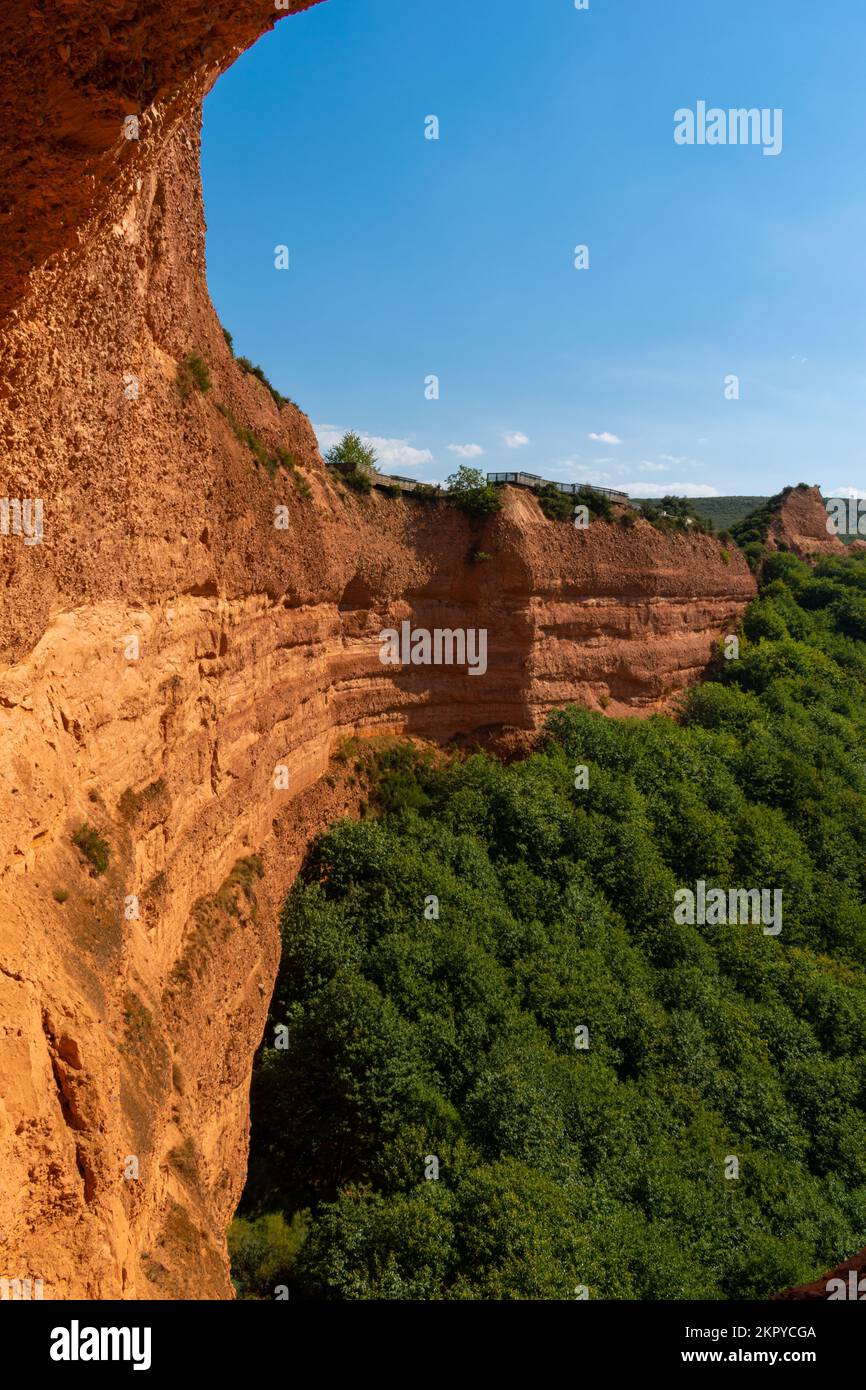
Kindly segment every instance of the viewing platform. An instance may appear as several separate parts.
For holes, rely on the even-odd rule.
[[[564,495],[574,496],[585,490],[607,497],[610,501],[625,505],[630,503],[629,495],[621,491],[585,483],[564,483],[546,479],[530,473],[518,471],[519,472],[488,472],[487,482],[494,485],[509,485],[528,488],[536,491],[543,487],[551,487]]]

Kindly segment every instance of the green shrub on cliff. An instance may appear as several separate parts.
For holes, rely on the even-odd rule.
[[[259,365],[253,364],[247,357],[236,357],[237,365],[246,373],[254,376],[268,391],[277,407],[280,411],[287,404],[294,404],[291,400],[278,391],[269,380],[263,368]]]
[[[344,483],[354,490],[368,495],[372,489],[372,475],[376,467],[377,457],[373,446],[366,445],[356,432],[348,431],[339,442],[328,450],[325,457],[328,463],[338,474]]]
[[[182,400],[186,401],[194,389],[204,392],[211,390],[211,380],[207,364],[201,355],[196,351],[191,351],[178,363],[176,372],[175,387]]]
[[[224,326],[222,330],[226,342],[233,357],[241,370],[256,377],[267,389],[279,410],[286,404],[295,404],[289,397],[285,396],[276,389],[268,378],[262,367],[254,364],[245,356],[237,357],[235,354],[233,336]]]
[[[546,483],[536,491],[536,496],[540,507],[547,519],[559,521],[572,521],[574,516],[575,499],[561,492],[552,483]]]
[[[462,464],[446,481],[447,499],[475,518],[489,517],[501,510],[502,502],[497,489],[487,482],[481,470]]]
[[[108,867],[110,852],[110,848],[107,842],[91,824],[85,823],[76,830],[71,838],[73,842],[90,864],[94,875],[100,875],[106,871]]]

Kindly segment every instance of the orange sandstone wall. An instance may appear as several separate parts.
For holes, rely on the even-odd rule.
[[[735,625],[755,586],[738,553],[726,564],[715,541],[595,523],[587,533],[545,521],[532,497],[509,490],[503,513],[481,530],[449,507],[347,495],[326,476],[307,417],[290,406],[278,412],[265,388],[234,365],[206,292],[198,143],[201,98],[223,68],[279,16],[265,0],[202,3],[38,1],[7,6],[0,23],[0,178],[4,255],[0,276],[0,496],[44,499],[43,544],[0,535],[0,1276],[43,1278],[46,1297],[231,1297],[223,1232],[245,1181],[249,1077],[277,967],[277,907],[314,827],[353,807],[351,793],[317,782],[335,745],[345,734],[403,731],[437,739],[501,724],[536,729],[550,707],[571,699],[619,713],[646,713],[702,673],[715,640]],[[415,626],[486,628],[490,669],[477,679],[453,668],[387,668],[379,662],[377,632],[408,617]],[[217,401],[267,446],[293,452],[311,495],[282,469],[272,481],[237,439]],[[178,361],[195,346],[210,364],[212,391],[182,401],[173,386]],[[109,872],[92,878],[70,838],[87,821],[111,845]],[[254,906],[232,866],[262,850],[266,869]],[[123,115],[140,116],[140,140],[123,139]],[[276,765],[288,768],[288,790],[274,789]],[[276,506],[288,507],[289,529],[274,528]],[[493,558],[471,564],[476,546]]]

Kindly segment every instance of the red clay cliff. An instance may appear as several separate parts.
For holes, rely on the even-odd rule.
[[[0,439],[5,497],[44,501],[44,541],[0,536],[0,1072],[0,1275],[44,1279],[45,1297],[231,1297],[224,1233],[245,1179],[250,1066],[264,1023],[278,959],[277,909],[311,831],[352,805],[318,781],[336,744],[347,734],[403,732],[440,740],[494,726],[535,730],[551,707],[571,699],[618,714],[645,714],[702,674],[717,639],[734,629],[756,586],[739,552],[726,556],[713,539],[596,522],[585,532],[545,519],[531,495],[507,489],[504,510],[483,529],[448,505],[347,493],[324,469],[308,418],[237,368],[207,295],[199,163],[200,102],[221,71],[280,16],[263,0],[201,4],[57,1],[7,6],[0,24],[4,260],[0,277]],[[416,626],[486,628],[490,666],[482,678],[452,667],[383,667],[377,633],[406,619]],[[109,844],[109,869],[96,877],[71,837],[86,823]],[[209,366],[211,390],[177,393],[177,365],[195,349]],[[293,456],[295,468],[257,466],[241,431],[252,431],[268,457]],[[137,141],[122,133],[128,115],[139,119]],[[244,862],[263,854],[264,879]]]

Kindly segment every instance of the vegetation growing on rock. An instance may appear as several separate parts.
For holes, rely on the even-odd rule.
[[[346,485],[356,491],[367,494],[372,490],[372,475],[377,462],[377,457],[374,449],[363,442],[359,434],[353,431],[348,431],[339,442],[326,452],[327,463],[335,470]]]
[[[493,515],[502,509],[502,501],[496,488],[487,482],[481,470],[462,464],[446,481],[447,499],[461,508],[471,516],[479,519]]]
[[[100,875],[107,870],[110,856],[110,849],[107,842],[91,824],[85,823],[75,831],[72,838],[73,842],[90,864],[94,875]]]
[[[211,382],[209,370],[206,362],[198,351],[191,351],[178,363],[176,372],[175,385],[177,391],[182,400],[186,401],[194,390],[204,393],[211,389]]]
[[[583,1283],[595,1298],[761,1298],[843,1259],[866,1241],[866,767],[861,756],[866,730],[866,558],[825,559],[813,573],[790,553],[768,559],[763,590],[746,615],[739,659],[683,699],[681,720],[613,721],[572,706],[553,715],[539,751],[507,767],[486,756],[434,760],[407,747],[378,758],[371,795],[379,817],[337,824],[317,841],[284,909],[282,963],[267,1035],[286,1024],[288,1047],[265,1049],[253,1086],[253,1141],[244,1217],[278,1213],[309,1231],[280,1277],[300,1298],[567,1299]],[[675,924],[673,892],[699,879],[724,888],[758,884],[783,891],[784,928],[777,939],[753,925],[698,928]],[[261,1252],[234,1270],[243,1293],[270,1297],[271,1265]],[[730,1155],[740,1161],[739,1179],[724,1177]],[[574,1046],[580,1026],[588,1028],[589,1048]],[[588,787],[578,789],[577,767],[588,768]]]

